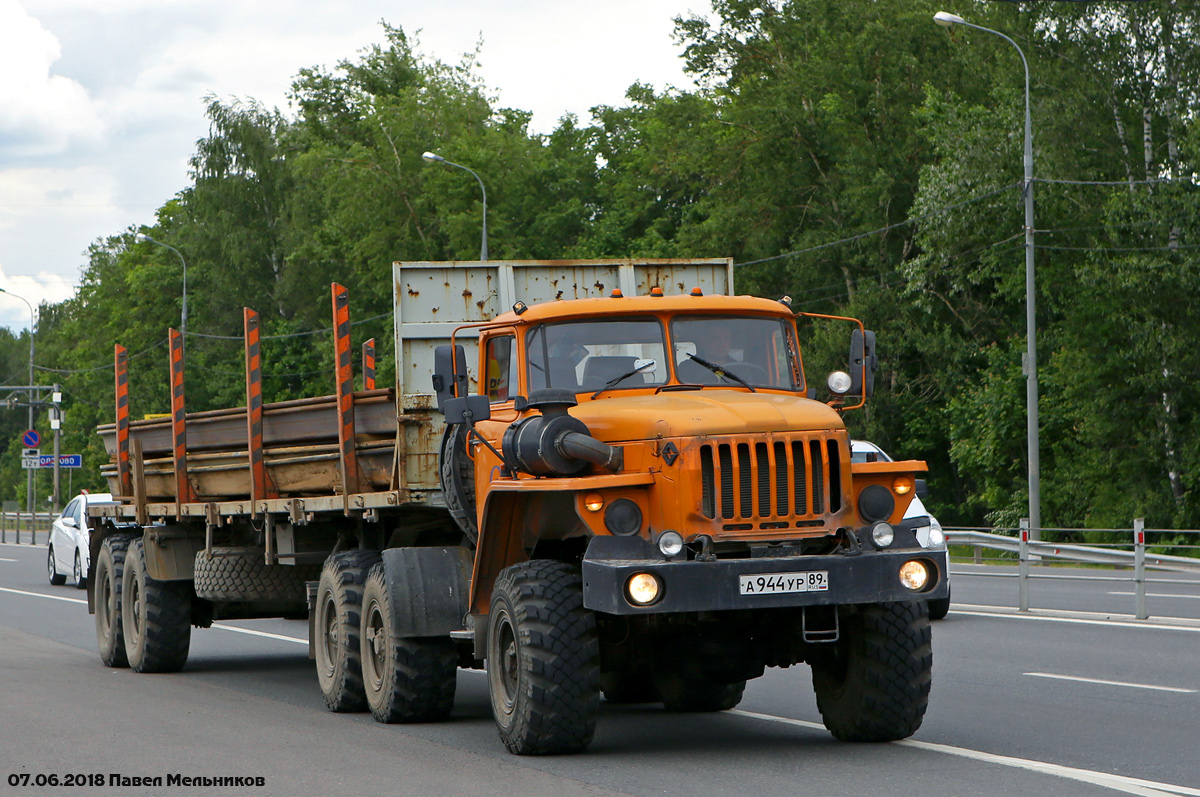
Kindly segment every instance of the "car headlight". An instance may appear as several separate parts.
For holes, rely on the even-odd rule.
[[[946,544],[946,539],[945,534],[939,522],[935,519],[931,518],[929,534],[929,547],[934,548],[943,548]]]

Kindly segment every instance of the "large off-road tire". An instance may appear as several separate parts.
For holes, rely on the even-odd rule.
[[[382,562],[371,567],[365,585],[363,599],[363,630],[361,642],[361,658],[364,689],[368,705],[375,719],[384,723],[410,723],[435,721],[447,718],[453,707],[456,686],[458,653],[450,637],[398,638],[395,633],[395,614]]]
[[[736,707],[742,699],[746,684],[744,680],[728,683],[719,682],[696,674],[667,672],[658,675],[655,680],[659,696],[668,711],[685,712],[713,712],[729,710]]]
[[[439,479],[447,509],[449,513],[468,540],[473,548],[476,544],[478,536],[475,491],[474,464],[467,454],[467,429],[462,423],[446,426],[439,451]]]
[[[887,742],[909,737],[920,727],[927,706],[931,682],[932,660],[931,634],[925,601],[857,605],[841,617],[841,638],[827,654],[811,662],[818,708],[827,729],[839,740],[861,742]]]
[[[122,622],[127,660],[134,672],[145,673],[179,672],[186,663],[190,646],[192,586],[189,581],[159,581],[149,577],[145,562],[143,539],[139,538],[130,542],[124,564],[122,606]]]
[[[55,559],[55,555],[53,546],[49,544],[47,561],[48,579],[51,586],[59,586],[65,584],[67,575],[58,573]]]
[[[929,618],[931,620],[940,620],[945,618],[949,612],[951,601],[951,597],[948,590],[947,597],[940,599],[932,599],[927,602]]]
[[[133,535],[114,535],[105,539],[102,545],[93,570],[95,618],[98,648],[102,662],[109,667],[128,667],[124,637],[122,617],[122,585],[126,552]]]
[[[362,603],[365,581],[370,568],[381,560],[381,555],[376,551],[356,550],[334,554],[327,558],[320,573],[314,620],[316,663],[319,684],[327,706],[331,711],[342,712],[364,711],[367,707],[362,678],[360,637],[362,620]]]
[[[583,606],[581,574],[577,568],[556,561],[535,560],[506,567],[495,582],[491,604],[487,665],[491,700],[499,734],[507,749],[514,754],[551,754],[577,752],[586,748],[593,738],[599,703],[599,644],[594,614]]]
[[[320,565],[266,565],[262,549],[228,548],[214,547],[211,558],[205,551],[197,552],[195,560],[195,592],[198,597],[217,602],[288,601],[303,603],[307,601],[306,581],[318,580]]]

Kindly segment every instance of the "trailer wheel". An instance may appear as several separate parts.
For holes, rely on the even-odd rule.
[[[328,708],[336,712],[362,711],[367,708],[362,678],[360,637],[362,600],[366,576],[371,567],[380,561],[380,553],[373,551],[356,550],[334,554],[327,558],[320,574],[314,621],[316,664],[319,684]]]
[[[268,601],[292,601],[303,605],[308,600],[305,582],[319,579],[319,565],[266,565],[262,548],[231,548],[213,547],[211,557],[199,550],[195,559],[195,592],[198,597],[217,602]]]
[[[491,700],[499,734],[507,749],[514,754],[551,754],[583,751],[593,739],[599,704],[599,644],[594,614],[583,606],[581,574],[578,569],[556,561],[536,560],[505,567],[494,584],[489,627],[487,668]]]
[[[448,425],[444,433],[439,451],[439,480],[447,509],[455,522],[467,538],[472,548],[476,545],[478,536],[473,463],[467,454],[466,442],[468,433],[462,424]]]
[[[101,660],[107,667],[127,667],[128,663],[125,646],[122,619],[122,586],[125,558],[132,535],[113,535],[105,539],[100,549],[93,574],[95,594],[97,644]]]
[[[191,584],[187,581],[160,581],[150,578],[146,569],[143,539],[137,538],[130,543],[124,564],[122,614],[126,656],[132,669],[140,673],[178,672],[186,663],[190,649]]]
[[[744,680],[731,683],[723,683],[697,675],[674,673],[665,673],[656,678],[657,690],[666,710],[676,712],[715,712],[733,709],[739,704],[743,696],[746,684]]]
[[[925,601],[857,605],[854,612],[842,618],[841,638],[829,653],[811,662],[818,708],[827,729],[839,740],[861,742],[884,742],[908,738],[920,728],[927,705],[931,682],[932,660],[931,634]]]
[[[367,703],[375,719],[384,723],[410,723],[435,721],[447,718],[453,707],[456,686],[458,653],[450,637],[396,638],[394,631],[395,612],[382,563],[377,563],[369,571],[363,595],[363,626],[361,649],[363,680]]]

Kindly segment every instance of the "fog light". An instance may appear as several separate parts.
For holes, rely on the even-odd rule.
[[[929,582],[930,576],[929,568],[925,563],[918,560],[910,560],[902,565],[899,572],[899,577],[902,584],[908,589],[915,592],[923,590]]]
[[[598,494],[593,493],[585,496],[584,501],[585,508],[589,511],[593,512],[597,512],[603,507],[604,503],[602,496]]]
[[[659,599],[661,591],[661,582],[654,574],[642,572],[631,576],[627,583],[626,590],[628,599],[633,605],[646,606],[654,603]]]
[[[898,495],[906,495],[914,488],[914,479],[910,476],[904,475],[896,477],[893,483],[893,490]]]
[[[677,532],[672,530],[662,532],[658,539],[658,548],[663,555],[669,558],[677,556],[683,549],[684,541],[682,535]]]
[[[871,533],[872,542],[879,548],[885,548],[891,545],[894,539],[894,531],[891,525],[885,522],[876,523],[872,528]]]

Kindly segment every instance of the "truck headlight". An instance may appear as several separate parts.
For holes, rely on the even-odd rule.
[[[627,597],[631,604],[637,606],[647,606],[656,602],[660,597],[662,590],[662,586],[658,577],[651,573],[643,572],[635,574],[628,579],[626,586]]]
[[[623,536],[635,534],[641,529],[643,518],[642,511],[636,502],[627,498],[619,498],[611,503],[604,512],[604,526],[614,535]]]
[[[848,373],[841,371],[833,371],[827,378],[827,385],[830,391],[835,394],[842,395],[848,392],[852,385],[852,379]]]
[[[929,568],[922,560],[910,560],[902,565],[899,572],[899,579],[904,587],[914,592],[918,592],[924,589],[929,582],[931,574]]]

